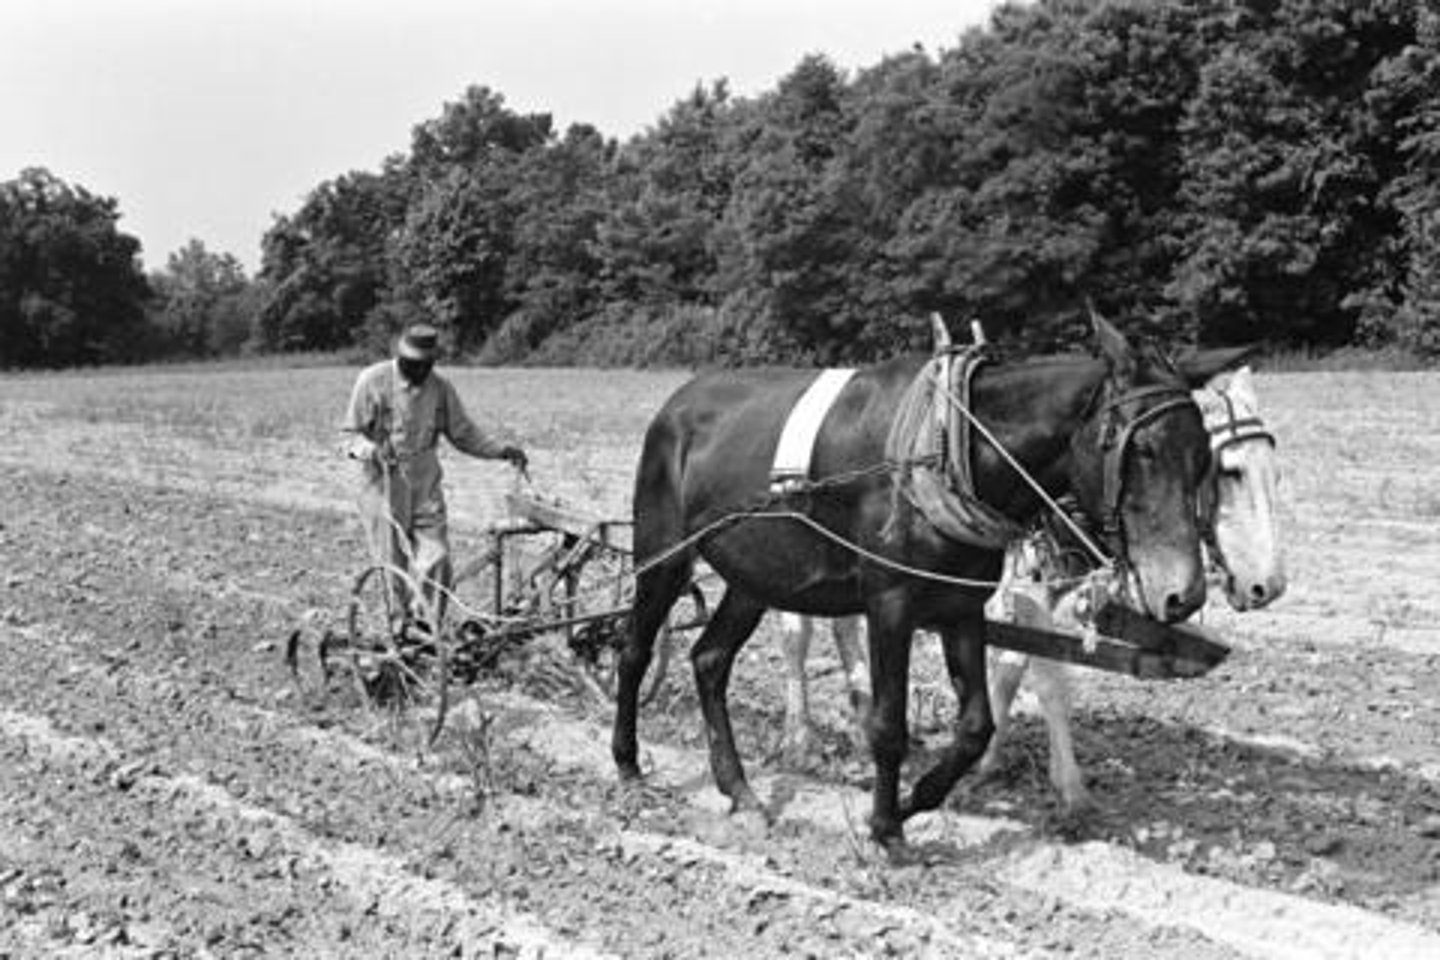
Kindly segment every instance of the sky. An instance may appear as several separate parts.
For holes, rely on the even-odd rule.
[[[26,167],[43,166],[63,181],[118,200],[121,231],[140,238],[146,270],[162,270],[169,255],[196,237],[212,252],[233,254],[252,275],[259,263],[261,238],[276,215],[294,213],[314,186],[350,171],[378,170],[385,157],[407,151],[412,127],[437,115],[470,85],[488,85],[516,113],[550,112],[558,130],[581,121],[621,140],[648,128],[697,85],[725,78],[733,95],[752,96],[770,89],[806,55],[820,52],[849,72],[919,43],[932,54],[955,46],[966,28],[985,24],[995,0],[274,0],[5,0],[0,6],[0,181],[12,180]]]

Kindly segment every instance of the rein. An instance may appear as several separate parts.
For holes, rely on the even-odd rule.
[[[636,577],[694,547],[701,541],[736,523],[761,519],[783,519],[798,522],[834,543],[877,565],[909,576],[947,585],[994,590],[1001,581],[959,577],[926,570],[884,557],[827,528],[804,512],[793,509],[770,509],[760,506],[755,508],[735,510],[719,517],[662,551],[637,564],[631,573],[631,577]],[[891,469],[894,465],[886,465],[886,469]]]

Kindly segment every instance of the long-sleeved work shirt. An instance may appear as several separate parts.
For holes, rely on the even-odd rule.
[[[389,507],[395,520],[407,529],[444,524],[445,507],[441,487],[442,473],[437,452],[437,440],[443,435],[457,450],[479,458],[498,459],[505,446],[488,435],[469,417],[452,383],[435,370],[417,387],[401,376],[394,359],[369,365],[358,375],[341,429],[360,436],[392,452],[394,464],[389,471]],[[364,474],[371,494],[382,494],[388,478],[382,465],[367,458]]]
[[[418,386],[412,385],[401,376],[395,360],[387,360],[369,366],[358,375],[342,429],[362,435],[376,443],[388,443],[400,462],[416,460],[435,453],[438,438],[442,435],[460,451],[476,457],[491,459],[499,457],[503,446],[484,433],[468,415],[452,383],[435,370]]]

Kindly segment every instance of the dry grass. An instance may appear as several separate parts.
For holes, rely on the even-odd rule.
[[[1440,374],[1432,372],[1351,372],[1265,374],[1258,379],[1264,412],[1278,438],[1286,476],[1282,487],[1292,588],[1277,610],[1307,611],[1321,617],[1440,631],[1440,600],[1435,581],[1440,561]]]
[[[349,508],[354,473],[340,455],[339,426],[356,368],[333,367],[296,370],[221,368],[209,370],[153,368],[129,373],[0,376],[0,431],[9,443],[0,460],[90,471],[129,479],[196,487],[302,505]],[[684,379],[684,374],[555,370],[455,370],[449,371],[475,419],[499,435],[518,439],[532,455],[532,473],[539,489],[607,516],[624,514],[628,501],[631,473],[646,421],[665,395]],[[460,526],[478,527],[495,520],[495,505],[511,477],[508,468],[447,454],[452,507]]]

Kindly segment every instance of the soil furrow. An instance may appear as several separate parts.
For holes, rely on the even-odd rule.
[[[154,771],[159,760],[134,761],[105,738],[62,735],[43,717],[0,710],[0,735],[9,750],[23,756],[35,775],[70,785],[82,780],[109,790],[96,801],[110,807],[139,808],[122,818],[125,823],[144,821],[149,836],[182,835],[213,850],[217,875],[251,880],[224,891],[231,910],[249,914],[236,922],[246,929],[267,921],[285,938],[287,952],[299,956],[328,952],[339,942],[358,953],[367,951],[478,956],[599,956],[584,944],[558,937],[529,917],[502,904],[480,903],[448,882],[414,875],[396,858],[356,844],[320,840],[288,818],[237,799],[227,791],[193,774],[168,775]],[[203,932],[204,946],[223,952],[243,951],[252,945],[222,929]],[[156,864],[153,874],[195,873],[188,850]],[[289,898],[293,909],[272,917],[255,906]],[[123,843],[123,835],[86,837],[88,845]],[[175,907],[152,899],[145,910],[169,914]],[[174,931],[175,940],[195,939],[195,931],[185,928]],[[146,859],[143,850],[123,852],[132,859]],[[184,898],[187,888],[170,894]]]
[[[814,884],[832,881],[848,857],[789,856],[781,873],[764,865],[775,860],[753,846],[737,852],[686,839],[684,832],[699,830],[725,844],[744,843],[723,815],[690,816],[665,810],[679,802],[656,790],[606,806],[610,785],[584,781],[557,763],[544,784],[491,799],[489,809],[476,809],[476,778],[433,763],[421,765],[378,749],[338,730],[317,730],[273,711],[225,698],[189,704],[188,718],[205,729],[203,741],[178,741],[159,748],[145,704],[128,701],[127,691],[142,691],[149,703],[162,703],[190,689],[196,702],[216,697],[168,676],[138,676],[102,662],[85,662],[84,636],[47,632],[61,641],[41,647],[47,630],[36,626],[0,633],[35,656],[34,671],[46,674],[54,665],[38,657],[42,649],[68,662],[62,703],[47,696],[34,707],[58,712],[84,727],[105,716],[106,746],[97,752],[103,770],[121,770],[136,790],[172,780],[217,810],[235,806],[258,831],[277,819],[295,832],[308,814],[331,843],[350,853],[330,855],[329,862],[363,860],[366,847],[346,839],[363,833],[370,820],[351,793],[326,794],[344,780],[368,786],[362,795],[387,813],[383,832],[364,835],[419,873],[446,872],[447,866],[498,855],[513,868],[490,886],[521,890],[543,913],[550,896],[593,884],[597,901],[611,895],[644,897],[658,908],[669,899],[680,916],[704,905],[708,935],[698,944],[678,931],[652,944],[625,943],[622,928],[610,928],[611,948],[633,955],[704,955],[729,936],[786,950],[805,947],[824,954],[856,930],[903,953],[920,949],[935,956],[1029,956],[1046,952],[1035,941],[1055,944],[1057,922],[1084,929],[1084,917],[1066,916],[1052,904],[1037,904],[1031,918],[1000,923],[954,907],[928,917],[883,892],[857,896]],[[520,862],[529,851],[503,851],[506,837],[522,834],[535,838],[572,834],[582,853],[606,862],[608,873],[555,856],[533,868]],[[76,752],[94,740],[54,733],[47,721],[11,713],[8,727],[13,733],[40,724],[52,751]],[[568,801],[587,791],[598,809],[582,812],[544,795],[568,787]],[[530,735],[521,727],[508,733],[510,755],[527,752]],[[507,714],[524,719],[546,709],[535,702],[507,704]],[[296,811],[297,821],[232,797],[233,790],[253,800]],[[786,844],[793,850],[809,844],[838,849],[834,842],[796,834]],[[1166,936],[1130,929],[1124,942],[1153,937],[1163,946]],[[267,757],[263,770],[252,770],[234,757]],[[456,870],[456,883],[475,887],[474,871]],[[145,754],[140,762],[113,745],[117,741]],[[578,727],[576,723],[545,714],[546,725]],[[603,920],[571,916],[567,923],[577,928]],[[1096,930],[1089,939],[1112,943],[1113,933]],[[153,772],[183,768],[195,771],[174,777]],[[286,784],[283,791],[266,790],[265,778]],[[513,768],[497,776],[511,782],[520,772]],[[1164,956],[1165,947],[1132,955]],[[4,693],[24,700],[25,691],[12,688]],[[1009,935],[1033,945],[1012,947]],[[795,819],[791,830],[814,827]],[[639,801],[648,809],[626,812]],[[663,831],[636,829],[643,822]],[[89,709],[66,711],[82,701]],[[469,722],[463,709],[455,724]]]
[[[1072,846],[1035,841],[1024,824],[1003,819],[964,817],[945,811],[913,821],[910,839],[921,846],[949,846],[968,851],[1004,850],[995,879],[1087,910],[1114,909],[1156,926],[1188,928],[1249,955],[1264,957],[1331,957],[1440,955],[1440,934],[1345,904],[1329,904],[1186,873],[1167,864],[1156,863],[1123,848],[1097,841]],[[866,794],[831,784],[799,784],[792,778],[758,776],[752,782],[760,796],[783,797],[783,807],[774,811],[782,825],[792,818],[814,826],[853,824],[854,811],[865,809]],[[529,740],[561,762],[581,763],[599,776],[609,765],[597,731],[578,727],[553,713],[547,722],[530,726],[536,732]],[[704,757],[657,746],[650,751],[651,776],[672,784],[704,783]],[[691,802],[707,808],[724,809],[717,792],[690,787]]]
[[[335,879],[344,866],[431,892],[459,910],[500,903],[558,941],[631,956],[899,953],[1063,952],[1105,957],[1270,955],[1240,932],[1247,900],[1284,915],[1271,930],[1289,945],[1305,942],[1281,922],[1315,907],[1314,928],[1362,931],[1330,939],[1333,956],[1353,955],[1364,942],[1430,948],[1440,925],[1440,794],[1434,773],[1440,725],[1440,657],[1416,645],[1322,643],[1281,613],[1245,622],[1230,662],[1203,680],[1161,685],[1090,675],[1079,696],[1077,748],[1103,812],[1086,822],[1057,817],[1044,774],[1044,734],[1036,720],[1021,719],[1000,777],[959,785],[948,810],[910,825],[925,865],[904,871],[883,866],[865,838],[867,764],[851,750],[840,712],[820,733],[821,752],[809,777],[774,773],[764,759],[776,746],[781,691],[774,645],[753,642],[736,668],[733,702],[742,751],[778,818],[768,833],[729,818],[705,768],[690,681],[678,665],[663,702],[642,718],[642,747],[657,771],[640,791],[614,784],[605,722],[571,692],[516,665],[459,709],[439,753],[419,759],[358,706],[349,688],[295,690],[278,654],[291,629],[313,637],[338,620],[361,547],[349,518],[218,496],[5,466],[0,475],[11,493],[0,519],[0,631],[0,696],[17,730],[4,739],[6,844],[0,852],[0,893],[35,910],[0,913],[0,940],[26,952],[178,943],[191,952],[342,953],[440,951],[445,931],[405,927],[432,915],[404,895],[370,911],[369,888]],[[945,684],[922,667],[933,651],[917,643],[916,764],[946,732]],[[35,742],[34,717],[46,723],[52,751],[22,748]],[[121,759],[86,753],[101,742]],[[1129,892],[1107,884],[1121,870]]]

